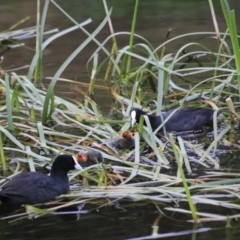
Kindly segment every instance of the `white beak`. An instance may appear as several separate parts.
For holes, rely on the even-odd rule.
[[[74,166],[77,170],[82,171],[83,171],[83,170],[82,166],[78,163],[75,156],[72,156],[74,160],[75,164],[75,166]]]
[[[134,126],[136,123],[136,111],[133,110],[131,113],[131,126]]]

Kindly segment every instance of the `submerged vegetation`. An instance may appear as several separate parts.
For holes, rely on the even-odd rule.
[[[171,31],[167,33],[166,41],[154,49],[148,41],[134,32],[137,21],[138,0],[136,2],[131,33],[115,33],[110,18],[111,12],[104,1],[106,16],[95,31],[91,34],[83,27],[92,21],[90,19],[80,24],[73,19],[54,1],[46,0],[41,18],[37,22],[37,42],[36,53],[31,62],[26,76],[19,76],[14,72],[2,73],[0,93],[1,103],[0,147],[2,175],[0,182],[1,186],[21,169],[20,163],[26,163],[32,172],[37,167],[49,167],[53,155],[61,153],[76,153],[82,150],[94,150],[101,153],[105,160],[104,164],[97,164],[85,168],[84,172],[74,172],[69,175],[72,183],[76,183],[70,193],[61,197],[69,197],[70,201],[43,210],[30,206],[25,206],[27,211],[24,215],[37,216],[53,212],[66,206],[89,203],[94,209],[118,202],[124,199],[131,201],[152,201],[159,211],[174,211],[192,215],[193,221],[227,220],[236,217],[236,215],[225,216],[201,211],[197,208],[202,205],[211,205],[228,208],[238,209],[240,174],[222,171],[216,151],[230,144],[230,134],[239,118],[232,106],[229,112],[225,99],[231,97],[238,108],[240,97],[240,62],[239,45],[234,14],[226,0],[220,0],[228,29],[225,33],[219,32],[213,6],[209,0],[216,32],[195,32],[170,39]],[[213,132],[196,132],[186,135],[165,132],[160,136],[141,123],[134,130],[134,142],[135,148],[118,151],[109,143],[114,139],[120,138],[121,134],[130,128],[129,115],[132,107],[150,107],[153,113],[159,114],[163,110],[185,106],[199,106],[204,104],[217,106],[222,110],[223,120],[221,127],[217,120],[217,111],[215,115]],[[87,62],[88,69],[92,68],[88,94],[83,102],[69,101],[54,94],[54,87],[60,80],[81,87],[83,83],[60,78],[61,74],[74,58],[92,40],[99,46]],[[56,38],[79,28],[87,35],[86,39],[66,60],[51,79],[46,90],[43,86],[43,66],[42,51]],[[74,23],[73,27],[56,33],[43,42],[44,26],[49,2],[57,8]],[[104,83],[113,101],[112,116],[103,116],[92,95],[96,86],[96,78],[104,78]],[[213,39],[218,47],[214,50],[207,47],[200,41],[187,43],[175,53],[166,53],[170,42],[193,35],[200,36],[208,40]],[[95,37],[107,23],[112,34],[101,43]],[[122,34],[129,34],[129,45],[119,49],[116,37]],[[101,50],[106,56],[104,60],[100,60],[98,54]],[[112,51],[108,50],[105,45],[112,40]],[[78,186],[80,174],[84,179],[81,186]],[[5,177],[7,168],[12,172],[11,176]],[[194,83],[188,81],[195,78],[200,80]],[[138,44],[133,43],[136,38],[140,40]],[[6,35],[0,34],[0,38],[5,39]],[[138,67],[133,67],[137,60]],[[100,75],[104,70],[105,76]]]

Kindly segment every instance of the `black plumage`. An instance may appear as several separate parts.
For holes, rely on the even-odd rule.
[[[36,172],[22,172],[15,176],[7,183],[3,186],[0,192],[0,199],[2,203],[7,204],[19,204],[17,205],[26,204],[31,204],[42,203],[55,200],[56,197],[69,191],[69,180],[67,174],[70,170],[79,169],[77,170],[82,170],[82,167],[78,163],[78,159],[70,155],[63,154],[65,155],[59,155],[55,160],[52,165],[50,176],[42,173]],[[86,157],[81,155],[80,155],[79,158]]]
[[[212,128],[213,122],[213,115],[214,111],[213,109],[205,108],[180,108],[178,109],[173,109],[162,113],[163,121],[166,120],[165,124],[164,125],[167,131],[183,131],[198,130],[202,130],[204,126],[211,126]],[[141,115],[147,115],[149,119],[149,121],[153,130],[157,129],[162,123],[162,121],[160,115],[149,115],[145,112],[140,109],[136,108],[134,108],[131,113],[132,123],[133,126],[135,123],[139,123]],[[219,115],[220,111],[219,113],[218,111],[218,117]],[[168,121],[166,119],[169,117]],[[146,125],[145,120],[144,123]],[[162,129],[161,127],[160,132]]]

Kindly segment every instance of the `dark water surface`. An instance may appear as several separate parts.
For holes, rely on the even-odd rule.
[[[208,222],[195,226],[189,222],[185,222],[192,217],[176,213],[164,212],[165,216],[159,212],[153,203],[128,204],[124,203],[121,208],[110,207],[88,214],[81,214],[78,220],[76,214],[56,216],[48,216],[31,220],[22,220],[11,224],[6,220],[2,221],[0,227],[0,239],[125,239],[151,235],[154,222],[158,217],[158,233],[180,233],[186,230],[190,231],[187,235],[171,237],[164,236],[163,239],[238,239],[240,229],[238,220],[232,222],[232,228],[226,229],[226,222]],[[190,0],[179,1],[173,0],[152,0],[144,1],[140,0],[136,33],[146,38],[156,47],[164,41],[168,30],[172,28],[171,37],[195,31],[214,31],[211,14],[209,8],[208,1]],[[68,56],[86,39],[86,35],[78,30],[58,39],[49,45],[44,52],[44,71],[46,77],[52,77]],[[89,18],[94,21],[85,28],[92,33],[105,16],[102,0],[84,0],[72,1],[58,0],[57,3],[79,23]],[[0,13],[1,31],[7,30],[12,25],[27,16],[32,17],[26,22],[19,28],[34,26],[36,16],[36,1],[28,0],[15,1],[9,0],[1,2]],[[95,43],[90,43],[71,63],[64,72],[61,77],[89,84],[90,74],[86,67],[87,61],[97,47]],[[133,11],[135,2],[128,0],[108,0],[108,7],[113,6],[112,20],[115,32],[124,31],[130,31]],[[4,60],[1,66],[6,70],[26,65],[30,63],[34,53],[35,39],[29,39],[24,41],[27,47],[13,49],[4,54]],[[57,10],[54,6],[50,3],[46,25],[47,30],[55,28],[62,30],[73,25],[70,21]],[[213,1],[220,30],[224,32],[226,28],[219,1]],[[103,108],[109,106],[109,100],[105,98],[107,91],[100,88],[95,93],[95,99]],[[237,155],[232,151],[228,156],[220,157],[220,161],[224,161],[227,167],[239,166]],[[189,37],[174,42],[167,47],[167,52],[176,52],[180,47],[189,42]],[[70,98],[72,89],[67,85],[59,84],[56,88],[58,93]],[[109,29],[107,25],[96,38],[101,42],[109,35]],[[128,45],[128,37],[119,36],[117,40],[120,47]],[[229,3],[237,12],[239,9],[239,0],[233,0]],[[78,96],[81,100],[87,91],[87,86],[82,86]],[[15,71],[19,74],[27,74],[27,69]],[[202,233],[190,233],[194,229],[200,229]],[[240,27],[240,14],[236,14],[238,25]],[[214,48],[215,42],[209,42],[210,47]],[[221,209],[223,215],[227,215],[226,210]],[[220,213],[218,208],[212,210]],[[200,39],[199,35],[192,39]],[[111,42],[107,45],[111,50]],[[229,214],[233,214],[233,211],[229,210]],[[211,210],[207,208],[206,212]]]
[[[239,224],[237,220],[231,223],[232,227],[227,229],[225,221],[216,222],[212,221],[206,223],[194,224],[188,222],[185,214],[173,213],[166,212],[160,213],[153,204],[145,203],[129,203],[121,204],[117,207],[106,207],[98,211],[94,211],[89,214],[64,214],[53,216],[47,216],[29,220],[18,220],[17,222],[9,223],[5,220],[1,221],[0,232],[1,239],[88,239],[116,239],[116,240],[137,238],[142,239],[149,237],[152,233],[153,225],[158,225],[159,238],[166,239],[177,239],[181,240],[188,239],[207,239],[211,240],[228,239],[237,239],[240,232]],[[78,211],[74,207],[65,211]],[[88,205],[83,208],[88,210]],[[211,210],[216,212],[218,208]],[[207,212],[212,212],[209,208]]]

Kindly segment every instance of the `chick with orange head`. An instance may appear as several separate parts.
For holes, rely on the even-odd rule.
[[[110,146],[118,151],[123,151],[128,149],[131,150],[135,148],[135,146],[134,133],[130,131],[126,131],[122,133],[120,138],[115,139],[108,142],[106,143]]]
[[[77,153],[76,158],[78,162],[79,163],[80,163],[82,167],[87,167],[98,163],[102,163],[104,160],[102,154],[99,152],[94,150],[90,150],[84,151],[86,150],[82,150]]]

